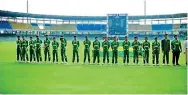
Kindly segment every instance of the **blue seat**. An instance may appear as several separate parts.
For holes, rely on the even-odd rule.
[[[9,22],[7,21],[0,21],[0,29],[12,29],[12,28]]]

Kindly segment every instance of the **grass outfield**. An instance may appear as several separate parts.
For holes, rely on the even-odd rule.
[[[28,94],[36,94],[34,93],[43,94],[52,94],[50,93],[59,94],[68,93],[72,94],[76,93],[83,94],[83,93],[90,94],[147,94],[187,94],[187,73],[185,63],[185,58],[183,53],[181,54],[180,59],[180,67],[168,66],[162,66],[162,54],[160,54],[160,67],[152,66],[122,66],[122,58],[119,58],[119,62],[120,62],[118,66],[106,65],[102,66],[94,65],[71,65],[71,63],[67,63],[70,65],[54,64],[40,64],[18,63],[14,62],[16,59],[16,46],[15,42],[0,42],[0,93],[8,94],[15,94],[19,93]],[[68,47],[70,47],[67,51],[68,61],[71,62],[72,56],[72,52],[71,43],[72,42],[68,41]],[[81,49],[83,47],[81,44],[80,48],[80,61],[83,62],[83,52]],[[152,61],[151,53],[150,56],[150,65]],[[132,62],[132,56],[129,61]],[[59,54],[59,60],[60,58],[60,52]],[[170,63],[171,61],[171,56],[170,57]],[[142,61],[139,63],[142,64]],[[110,60],[111,63],[111,57]]]

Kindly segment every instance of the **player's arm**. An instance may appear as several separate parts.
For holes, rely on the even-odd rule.
[[[160,43],[158,43],[159,51],[160,54]]]
[[[171,48],[170,45],[170,39],[169,41],[169,45],[168,43],[169,47],[169,52]]]
[[[124,41],[122,45],[123,49],[125,49],[125,43]]]
[[[91,44],[91,43],[89,40],[89,48]]]
[[[173,52],[174,45],[174,41],[171,42],[171,48]]]
[[[94,49],[94,44],[95,40],[93,43],[93,47]]]
[[[59,42],[57,42],[57,47],[59,47]]]
[[[164,40],[161,40],[161,44],[162,52],[164,51]]]
[[[77,44],[79,48],[79,41],[77,41]]]
[[[108,50],[110,47],[110,42],[108,42]]]
[[[182,46],[180,41],[179,40],[180,48],[180,52],[182,52]]]

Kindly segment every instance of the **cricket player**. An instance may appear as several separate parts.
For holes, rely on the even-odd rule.
[[[32,40],[32,37],[30,37],[29,45],[30,49],[29,52],[30,50],[30,62],[32,62],[33,58],[35,62],[35,41]]]
[[[154,41],[152,44],[152,51],[153,61],[153,65],[155,65],[159,66],[159,60],[160,48],[160,44],[157,40],[157,36],[156,38],[155,36]],[[156,60],[156,65],[155,63]]]
[[[105,64],[105,60],[107,59],[107,64],[109,64],[109,54],[110,42],[109,42],[107,37],[104,37],[103,41],[104,40],[102,43],[103,53],[103,64]]]
[[[172,59],[173,66],[177,65],[177,66],[180,66],[178,62],[179,62],[179,56],[180,56],[180,54],[182,52],[181,42],[178,40],[178,36],[177,35],[174,35],[174,40],[171,42],[171,49],[172,49],[172,53],[173,53],[173,59]],[[175,61],[177,61],[175,62]],[[176,64],[175,64],[176,63]]]
[[[95,37],[95,41],[93,43],[93,50],[94,48],[93,53],[93,63],[95,63],[97,57],[98,64],[99,66],[100,60],[100,52],[99,54],[100,48],[100,42],[98,41],[98,37]]]
[[[114,40],[111,44],[112,52],[112,64],[115,64],[113,63],[117,64],[118,60],[118,51],[119,43],[116,36],[115,35]],[[114,60],[115,60],[115,61],[114,62]]]
[[[123,45],[124,54],[123,59],[124,66],[126,61],[128,66],[129,62],[129,53],[130,41],[129,43],[128,38],[129,37],[125,36],[125,39],[122,45]]]
[[[170,45],[170,40],[168,38],[168,34],[163,35],[165,36],[165,39],[161,40],[161,46],[163,54],[163,65],[165,65],[165,58],[166,60],[167,65],[169,65],[169,59]]]
[[[36,50],[35,48],[36,54],[36,56],[37,62],[42,61],[41,50],[41,48],[42,40],[40,40],[38,34],[36,37],[37,39],[35,41],[35,46]]]
[[[46,39],[44,41],[44,50],[45,62],[46,62],[48,56],[48,60],[50,63],[50,41],[48,37],[48,35],[46,35]]]
[[[23,61],[27,61],[25,60],[29,61],[28,56],[28,52],[27,54],[28,48],[27,49],[28,45],[28,41],[24,38],[26,37],[22,36],[22,44],[21,42],[22,50],[22,57]]]
[[[184,42],[184,44],[183,51],[184,49],[185,59],[186,64],[187,66],[188,58],[188,43],[187,36]]]
[[[53,37],[52,47],[53,49],[52,53],[53,55],[53,64],[55,61],[55,59],[58,64],[58,51],[59,43],[57,42],[55,37]]]
[[[137,37],[134,37],[134,41],[132,42],[133,52],[133,62],[135,65],[135,62],[138,66],[139,58],[139,52],[140,42],[139,42]]]
[[[63,37],[65,36],[61,36],[60,38],[61,48],[61,58],[63,64],[65,59],[66,64],[68,62],[67,59],[66,52],[67,40]]]
[[[142,46],[144,50],[144,53],[143,60],[145,66],[147,62],[147,66],[149,63],[149,55],[150,43],[148,41],[148,37],[145,37],[145,42],[143,42]]]
[[[84,50],[84,64],[86,60],[86,57],[88,57],[88,61],[90,64],[90,47],[91,43],[88,38],[88,36],[85,36],[85,41],[83,43],[85,47]]]
[[[74,36],[74,40],[72,41],[73,49],[73,57],[72,61],[74,64],[75,60],[75,57],[77,57],[77,63],[79,63],[79,56],[78,52],[79,44],[79,40],[78,42],[76,36]]]
[[[21,51],[22,49],[21,45],[22,41],[20,40],[20,36],[17,36],[17,42],[16,40],[17,48],[17,61],[19,62],[21,58],[21,62],[22,60],[22,55]]]

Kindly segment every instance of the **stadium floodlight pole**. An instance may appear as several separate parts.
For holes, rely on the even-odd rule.
[[[144,0],[144,17],[146,17],[146,5],[146,0]],[[146,18],[145,19],[144,24],[146,24]]]
[[[27,1],[26,7],[27,11],[27,24],[28,22],[28,15],[29,9],[28,0]]]

